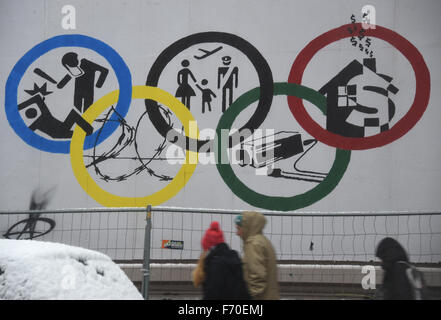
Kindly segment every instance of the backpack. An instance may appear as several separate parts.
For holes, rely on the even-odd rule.
[[[228,294],[231,300],[247,300],[252,299],[248,292],[248,290],[243,274],[242,262],[238,254],[235,250],[230,250],[229,255],[229,259],[227,260],[222,259],[222,264],[223,263],[227,271],[228,276],[224,278],[224,289]]]
[[[209,256],[206,262],[207,267],[207,263],[211,266],[207,273],[207,277],[203,287],[204,293],[204,299],[214,299],[221,300],[225,299],[232,300],[247,300],[251,299],[243,274],[242,262],[237,252],[235,250],[229,249],[224,251],[222,255],[215,255],[210,258]],[[213,286],[212,280],[208,280],[208,278],[212,279],[216,277],[215,285]],[[216,269],[215,273],[212,272]]]
[[[407,266],[406,271],[406,275],[412,289],[415,300],[423,300],[428,298],[428,296],[424,278],[423,273],[414,266],[407,262],[403,261],[398,261],[398,263],[404,264]]]

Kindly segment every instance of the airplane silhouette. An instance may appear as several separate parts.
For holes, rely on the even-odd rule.
[[[223,48],[222,46],[219,47],[211,51],[199,48],[198,50],[199,50],[205,53],[206,54],[204,54],[200,56],[196,56],[195,54],[194,58],[200,60],[205,58],[217,52]]]

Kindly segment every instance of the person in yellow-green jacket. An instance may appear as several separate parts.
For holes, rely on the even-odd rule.
[[[263,214],[250,211],[246,211],[236,217],[235,221],[237,230],[237,234],[243,241],[243,261],[244,277],[248,287],[249,292],[253,299],[260,300],[275,300],[280,298],[277,274],[277,264],[275,251],[271,243],[263,234],[263,229],[266,223],[266,219]]]

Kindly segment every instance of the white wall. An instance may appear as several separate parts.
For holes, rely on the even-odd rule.
[[[0,59],[0,101],[5,102],[6,82],[14,66],[24,54],[40,42],[58,35],[80,34],[99,39],[113,48],[122,58],[130,70],[133,85],[144,85],[149,71],[158,55],[172,43],[184,37],[198,32],[215,31],[230,33],[245,39],[258,49],[269,64],[275,82],[286,82],[295,58],[309,42],[329,30],[350,23],[352,13],[359,22],[365,1],[294,1],[286,0],[204,1],[200,0],[134,1],[11,1],[1,0],[0,5],[0,21],[2,48]],[[352,151],[349,165],[340,182],[326,197],[310,205],[296,209],[303,212],[322,212],[435,211],[441,209],[441,166],[439,161],[441,146],[439,142],[441,111],[437,104],[440,100],[441,48],[440,21],[441,3],[437,1],[403,1],[370,1],[376,10],[376,23],[399,34],[410,42],[421,54],[430,73],[430,99],[426,110],[419,121],[402,137],[381,147]],[[69,155],[42,151],[25,143],[10,126],[4,108],[0,108],[0,145],[2,157],[0,163],[0,211],[28,209],[32,191],[52,189],[48,208],[85,208],[102,206],[87,188],[82,188],[73,173]],[[178,194],[161,204],[169,206],[234,209],[260,209],[234,194],[221,178],[214,165],[199,165],[191,178]],[[391,127],[409,110],[416,92],[415,75],[407,59],[387,42],[371,36],[378,72],[392,76],[399,91],[393,98],[397,111]],[[65,47],[52,50],[39,58],[28,68],[18,86],[17,99],[19,103],[30,97],[23,90],[33,88],[33,83],[45,83],[31,71],[38,66],[58,81],[67,73],[60,63],[60,56],[71,50],[108,68],[110,72],[103,87],[95,89],[95,100],[118,88],[116,76],[105,59],[91,50]],[[318,90],[353,59],[361,60],[367,56],[354,48],[347,37],[330,45],[317,53],[306,68],[302,84]],[[305,192],[317,185],[309,182],[257,176],[252,168],[234,166],[234,170],[243,182],[260,193],[272,196],[291,196]],[[207,76],[210,88],[215,90],[217,60],[198,65],[192,56],[199,53],[198,48],[215,49],[219,44],[195,45],[173,59],[160,78],[159,87],[173,94],[177,90],[176,77],[182,59],[189,58],[198,81]],[[104,182],[90,169],[90,176],[106,191],[119,196],[140,197],[162,189],[167,183],[150,176],[145,171],[122,182]],[[312,137],[292,116],[284,97],[274,97],[270,112],[260,128],[300,132],[304,140]],[[230,55],[240,68],[239,86],[235,92],[235,97],[259,85],[255,71],[242,53],[225,44],[222,52]],[[55,91],[45,99],[55,116],[63,120],[72,108],[73,80],[62,91],[48,83],[49,91]],[[326,171],[331,167],[335,149],[319,142],[299,166],[307,170]],[[200,129],[208,128],[215,129],[220,117],[220,93],[218,89],[211,114],[201,114],[200,94],[193,98],[191,111]],[[149,157],[162,140],[147,117],[137,140],[144,157]],[[133,171],[140,164],[131,160],[108,160],[100,169],[108,175],[118,176]],[[63,16],[61,10],[67,4],[76,8],[76,30],[63,30],[61,23]],[[126,119],[133,127],[145,109],[143,100],[132,100]],[[161,161],[150,165],[155,172],[174,176],[180,167]],[[323,125],[325,119],[312,105],[305,103],[312,117]],[[233,127],[248,120],[252,110],[247,110],[239,116]],[[296,157],[277,163],[285,170],[291,170]],[[103,152],[119,137],[115,134],[97,149]],[[134,157],[134,150],[128,148],[121,156]],[[181,127],[176,118],[171,116],[176,128]],[[441,229],[440,223],[432,226],[436,232]],[[36,130],[36,135],[45,136]]]

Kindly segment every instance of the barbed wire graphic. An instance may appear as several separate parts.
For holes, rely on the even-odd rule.
[[[97,155],[97,144],[95,143],[93,150],[93,154],[90,156],[85,155],[85,157],[92,158],[92,161],[86,165],[86,168],[93,167],[96,174],[103,180],[107,182],[113,181],[120,182],[124,181],[134,175],[137,175],[145,171],[151,176],[159,179],[159,181],[168,181],[172,180],[172,177],[168,175],[158,173],[149,166],[154,160],[161,161],[168,160],[164,157],[160,157],[165,148],[167,141],[165,137],[156,149],[155,147],[155,153],[150,157],[142,157],[139,150],[139,145],[137,142],[137,134],[140,129],[141,121],[147,113],[147,110],[141,115],[135,127],[129,125],[125,119],[112,106],[105,116],[106,117],[94,121],[102,124],[97,136],[96,141],[99,141],[100,132],[106,123],[111,122],[118,122],[118,126],[121,128],[121,132],[115,144],[107,151],[101,154]],[[116,176],[111,176],[102,172],[99,166],[99,164],[111,159],[128,160],[140,161],[141,165],[137,167],[131,172]],[[166,118],[169,126],[173,127],[170,110],[160,106],[159,107]],[[133,145],[136,155],[133,157],[124,157],[120,156],[122,152]],[[116,113],[117,119],[116,121],[109,118],[112,113]]]

